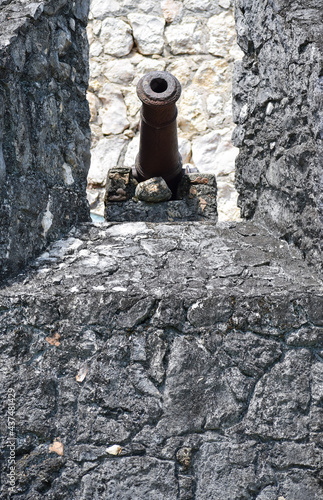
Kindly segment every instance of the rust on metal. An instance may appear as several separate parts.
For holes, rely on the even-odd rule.
[[[176,121],[177,113],[176,103],[181,94],[181,86],[178,80],[174,76],[167,72],[150,72],[141,78],[137,86],[137,94],[142,103],[141,113],[140,136],[140,141],[139,152],[136,159],[134,175],[139,182],[146,180],[152,177],[163,177],[174,195],[178,184],[183,174],[181,156],[178,150],[177,127]]]

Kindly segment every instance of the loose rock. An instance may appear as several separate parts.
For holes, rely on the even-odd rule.
[[[170,200],[172,196],[172,192],[171,191],[162,177],[155,177],[139,183],[136,189],[135,193],[135,197],[142,201],[153,203],[161,202]]]

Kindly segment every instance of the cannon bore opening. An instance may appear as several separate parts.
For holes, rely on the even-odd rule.
[[[168,87],[168,85],[167,81],[162,78],[156,78],[152,80],[150,86],[152,91],[153,91],[156,93],[162,93],[166,91]]]

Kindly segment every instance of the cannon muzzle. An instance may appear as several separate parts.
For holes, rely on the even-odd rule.
[[[183,174],[181,156],[178,150],[177,129],[176,119],[177,115],[177,110],[176,103],[180,96],[181,92],[181,86],[178,80],[174,76],[167,72],[151,72],[142,77],[138,83],[137,88],[137,94],[142,103],[141,114],[140,137],[140,145],[138,154],[136,160],[134,176],[140,182],[153,177],[163,177],[175,197],[177,186]]]

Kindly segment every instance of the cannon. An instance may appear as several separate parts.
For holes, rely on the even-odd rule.
[[[140,134],[140,141],[139,152],[136,158],[134,171],[133,174],[138,183],[153,177],[162,177],[166,182],[175,197],[178,184],[183,174],[181,155],[178,150],[177,127],[176,119],[177,117],[177,110],[176,103],[181,94],[181,86],[177,78],[167,72],[162,71],[158,72],[151,72],[143,76],[139,81],[137,85],[137,94],[142,103],[141,113]]]

